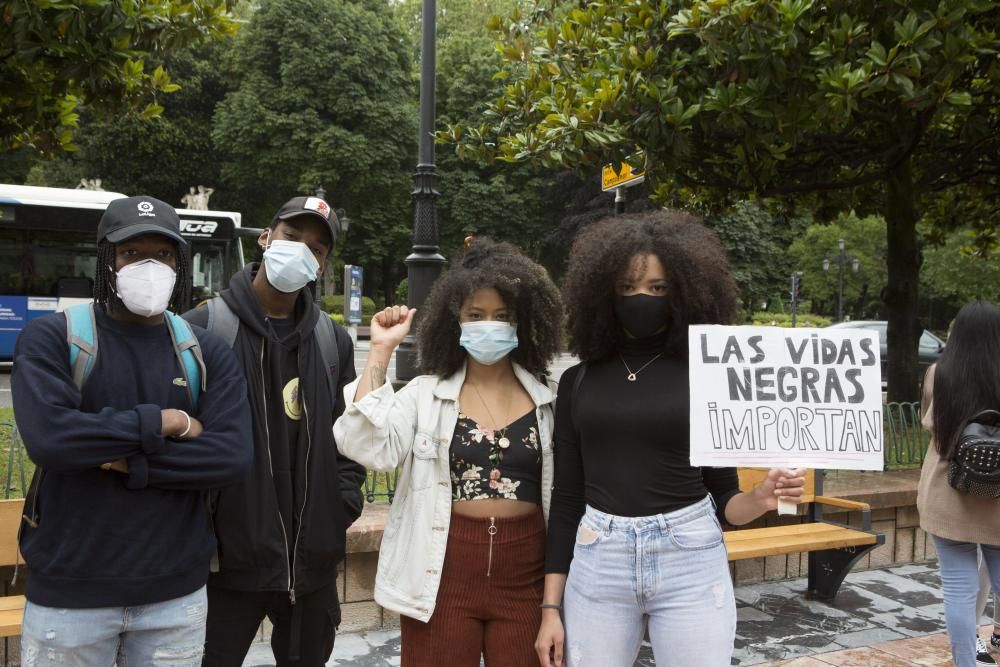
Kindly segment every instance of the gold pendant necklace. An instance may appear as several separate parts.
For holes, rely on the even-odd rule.
[[[476,385],[471,385],[484,408],[489,416],[492,423],[494,432],[498,437],[496,441],[501,450],[506,449],[510,446],[510,440],[505,436],[510,424],[505,425],[502,430],[497,428],[498,423],[493,416],[487,404],[482,397]],[[509,411],[512,398],[513,390],[509,394],[505,413],[505,417],[509,417]]]
[[[635,382],[639,373],[661,356],[663,355],[663,351],[652,358],[636,371],[632,371],[622,355],[619,355],[621,360],[627,371],[627,375],[626,377],[629,382]]]

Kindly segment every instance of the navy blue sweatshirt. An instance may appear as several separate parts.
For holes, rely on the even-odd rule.
[[[241,479],[251,467],[253,457],[250,414],[243,372],[231,350],[219,338],[195,326],[206,366],[206,389],[193,407],[185,387],[173,381],[182,376],[166,324],[148,326],[118,322],[95,308],[99,348],[96,365],[80,392],[71,379],[65,317],[58,313],[31,321],[17,339],[11,383],[16,421],[30,458],[46,471],[37,492],[37,528],[23,523],[20,545],[29,569],[26,598],[39,605],[69,608],[135,606],[173,599],[194,592],[206,583],[215,543],[207,505],[207,492]],[[168,408],[182,409],[200,420],[205,431],[198,437],[180,442],[162,437],[160,410]],[[126,458],[129,474],[99,469],[102,464]]]

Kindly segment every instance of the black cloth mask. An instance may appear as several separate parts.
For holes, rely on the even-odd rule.
[[[669,310],[670,304],[667,296],[654,296],[646,294],[636,294],[628,296],[617,296],[615,303],[615,312],[618,319],[625,331],[635,338],[644,338],[652,336],[665,328],[669,321],[670,314]]]

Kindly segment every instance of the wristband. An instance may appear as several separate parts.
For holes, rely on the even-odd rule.
[[[177,435],[176,438],[181,439],[185,437],[190,431],[192,426],[192,421],[189,415],[185,411],[181,410],[176,410],[184,416],[187,422],[186,427],[183,432]]]
[[[562,604],[549,604],[543,603],[539,605],[541,609],[551,609],[562,610]]]

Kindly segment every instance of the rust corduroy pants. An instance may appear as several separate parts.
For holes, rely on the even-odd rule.
[[[487,667],[537,667],[538,660],[533,647],[541,621],[540,607],[543,591],[545,527],[541,509],[522,517],[495,519],[475,519],[452,514],[444,565],[434,613],[427,624],[405,616],[401,617],[402,667],[479,667],[482,654]],[[491,520],[497,530],[490,540]]]

